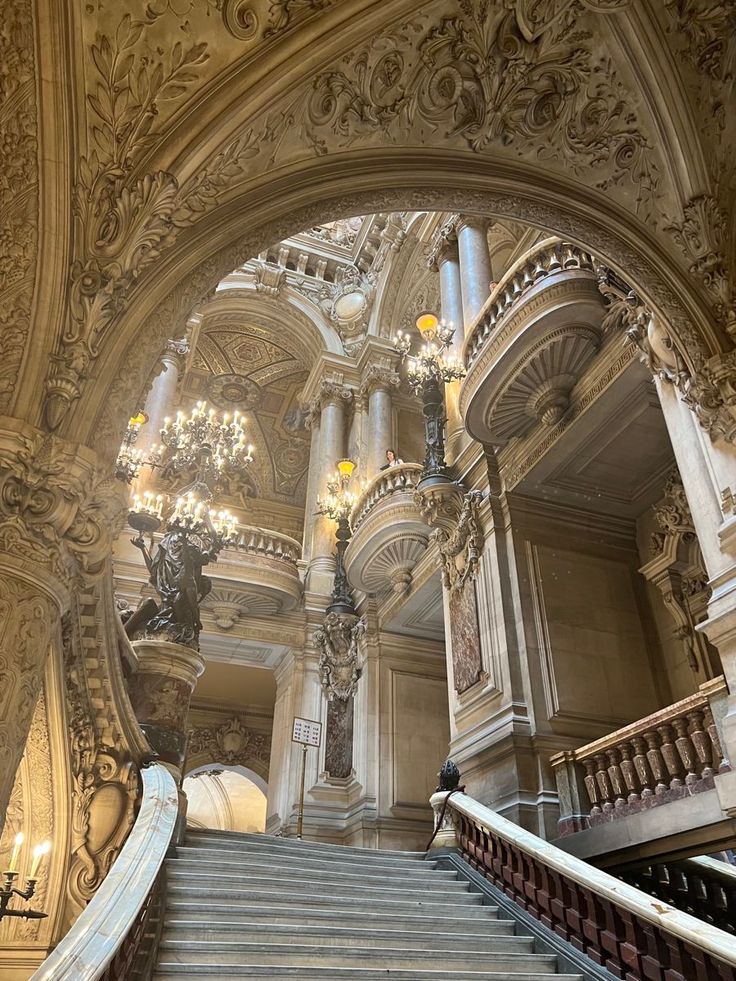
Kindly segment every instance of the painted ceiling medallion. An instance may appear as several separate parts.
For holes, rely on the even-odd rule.
[[[222,374],[214,378],[210,385],[209,398],[212,403],[219,408],[229,410],[247,411],[259,405],[261,401],[261,389],[254,381],[237,374]]]

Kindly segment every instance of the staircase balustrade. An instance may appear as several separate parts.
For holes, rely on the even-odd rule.
[[[632,814],[642,810],[712,788],[714,776],[731,768],[724,758],[712,705],[725,696],[726,686],[722,677],[704,684],[697,693],[581,748],[557,754],[550,759],[557,778],[562,814],[559,829],[561,835]],[[590,808],[587,816],[576,811],[587,796]],[[580,772],[584,788],[580,786]]]
[[[659,863],[617,873],[623,881],[731,934],[736,936],[736,867],[725,862],[703,856],[680,861]]]
[[[402,463],[379,472],[366,486],[362,491],[351,512],[351,528],[355,531],[373,508],[382,500],[394,493],[400,491],[414,491],[420,479],[423,467],[417,463]]]
[[[465,860],[488,881],[536,919],[617,978],[629,981],[736,981],[736,943],[727,933],[644,893],[574,857],[516,825],[462,793],[454,792],[447,801],[442,834],[436,839],[447,845],[447,817],[453,822],[457,844]],[[437,792],[430,800],[439,820],[448,795]]]
[[[159,874],[175,828],[178,814],[178,794],[174,779],[163,764],[155,763],[141,770],[142,794],[140,809],[132,830],[104,882],[64,938],[32,976],[31,981],[124,981],[130,981],[135,976],[133,966],[158,898],[156,890]]]
[[[547,239],[536,246],[513,265],[493,290],[475,322],[469,330],[464,347],[465,367],[471,367],[485,342],[498,324],[532,287],[554,275],[573,269],[594,270],[594,260],[591,254],[576,245],[554,239]]]

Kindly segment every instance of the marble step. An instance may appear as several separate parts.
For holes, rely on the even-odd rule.
[[[159,944],[159,964],[181,963],[209,965],[215,967],[257,965],[300,967],[321,966],[364,967],[368,959],[373,970],[393,968],[414,969],[430,968],[437,963],[438,958],[431,950],[406,948],[401,950],[367,950],[361,947],[331,946],[324,944],[247,942],[243,941],[190,941],[165,939]],[[499,972],[529,971],[551,974],[556,972],[557,960],[554,955],[512,950],[470,951],[457,950],[453,952],[441,951],[442,966],[447,970],[481,969]]]
[[[257,852],[249,849],[231,849],[226,846],[210,847],[182,845],[176,848],[176,857],[207,864],[224,862],[231,866],[254,865],[293,869],[298,868],[339,872],[345,870],[355,871],[367,874],[407,877],[422,880],[439,876],[445,878],[457,876],[453,870],[436,870],[436,862],[428,861],[423,863],[409,862],[405,864],[396,864],[383,860],[379,862],[364,861],[356,862],[350,859],[330,856],[326,858],[305,857],[297,854],[293,856],[277,849],[261,849]]]
[[[353,900],[364,906],[396,901],[400,902],[445,905],[475,905],[482,901],[481,893],[470,893],[468,882],[445,883],[442,890],[423,890],[397,884],[393,887],[344,883],[326,884],[318,879],[289,880],[264,874],[251,876],[225,875],[212,876],[204,871],[198,873],[178,870],[166,863],[167,881],[170,889],[185,884],[190,892],[198,896],[209,895],[212,890],[234,893],[264,893],[279,894],[292,900],[296,897],[317,897],[328,889],[330,897],[342,901]]]
[[[282,839],[266,836],[251,836],[228,832],[209,833],[203,832],[188,832],[183,846],[199,849],[226,849],[231,854],[248,853],[254,856],[277,855],[286,860],[302,863],[306,861],[323,862],[341,862],[353,865],[369,865],[373,867],[384,865],[422,870],[433,869],[437,861],[424,859],[425,853],[415,853],[384,851],[373,851],[369,849],[355,849],[344,846],[302,842],[292,839]]]
[[[417,933],[450,932],[463,933],[468,930],[468,921],[472,919],[472,931],[475,935],[494,934],[499,924],[514,927],[513,921],[498,919],[498,908],[490,905],[470,908],[464,907],[462,917],[450,911],[424,912],[419,908],[406,912],[383,912],[379,910],[341,909],[339,917],[341,926],[383,929],[409,930]],[[166,911],[167,922],[172,917],[197,922],[251,922],[266,930],[271,924],[288,926],[298,922],[307,926],[333,926],[336,916],[334,908],[321,910],[311,906],[234,906],[229,903],[203,905],[188,898],[184,900],[168,900]]]
[[[167,859],[167,871],[195,875],[207,875],[212,879],[223,880],[238,877],[242,879],[260,878],[267,874],[269,878],[291,882],[304,881],[323,884],[326,888],[335,885],[350,885],[372,887],[383,885],[387,888],[396,889],[410,888],[420,890],[440,891],[452,884],[463,884],[454,871],[437,871],[431,876],[383,875],[378,869],[371,872],[357,871],[349,866],[337,871],[314,867],[293,867],[252,862],[228,861],[224,859],[203,861],[179,854],[174,858]]]
[[[440,968],[407,970],[403,968],[376,970],[364,967],[349,969],[341,967],[293,967],[233,965],[226,967],[192,964],[163,963],[159,965],[155,978],[166,978],[170,981],[186,981],[193,976],[207,977],[211,981],[229,981],[233,978],[247,979],[251,981],[304,981],[395,981],[548,981],[550,973],[525,970],[497,972],[468,970],[450,971]],[[555,981],[584,981],[583,976],[578,974],[554,974]]]
[[[367,857],[371,860],[384,857],[415,862],[424,862],[426,851],[404,851],[389,849],[373,849],[281,837],[264,834],[247,833],[228,831],[208,831],[188,831],[185,840],[186,844],[203,841],[227,841],[242,847],[258,847],[262,845],[274,846],[289,851],[311,851],[325,855],[329,853],[350,856],[356,858]]]
[[[515,937],[513,921],[494,920],[488,923],[493,929],[478,933],[453,930],[443,932],[439,930],[428,931],[335,925],[331,924],[311,925],[294,918],[288,923],[277,924],[264,922],[221,920],[216,922],[178,918],[170,915],[165,922],[164,939],[195,941],[233,940],[266,943],[282,943],[296,937],[307,943],[324,943],[329,946],[343,945],[369,948],[421,948],[428,951],[486,951],[500,945],[504,950],[532,950],[534,945],[532,937]]]

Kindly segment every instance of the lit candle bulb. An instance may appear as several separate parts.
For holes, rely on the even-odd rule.
[[[33,853],[33,858],[30,873],[28,878],[33,880],[37,879],[38,873],[42,859],[50,850],[51,845],[49,841],[45,841],[34,848]]]
[[[8,871],[14,872],[17,871],[18,861],[22,845],[24,841],[24,834],[20,832],[16,834],[8,868]]]

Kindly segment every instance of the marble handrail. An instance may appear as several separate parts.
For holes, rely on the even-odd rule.
[[[716,774],[726,766],[710,701],[725,691],[725,680],[721,677],[703,685],[698,692],[578,749],[557,754],[550,761],[554,771],[575,762],[585,768],[584,784],[591,804],[590,818],[618,811],[628,813],[627,805],[635,805],[642,799],[665,796],[668,792],[691,786]]]
[[[505,274],[489,296],[475,321],[468,330],[463,348],[463,355],[466,367],[471,367],[485,341],[498,323],[530,288],[550,276],[572,269],[594,270],[594,261],[592,255],[576,245],[553,238],[549,238],[536,245],[516,262]]]
[[[463,856],[491,882],[564,939],[609,968],[615,976],[636,979],[671,976],[697,979],[715,977],[728,981],[736,977],[736,941],[729,934],[627,884],[552,845],[458,791],[448,798],[447,807]],[[436,792],[430,800],[438,819],[448,794]],[[655,964],[661,966],[661,973],[649,973]]]
[[[231,547],[238,550],[286,561],[295,566],[301,556],[301,544],[295,539],[282,533],[252,526],[238,524],[234,543]]]
[[[142,797],[140,809],[132,830],[104,881],[71,929],[31,977],[30,981],[95,981],[100,978],[123,944],[150,896],[168,849],[178,816],[178,794],[174,779],[163,764],[154,763],[141,771]]]
[[[414,489],[419,481],[423,467],[417,463],[402,463],[377,473],[362,490],[351,512],[350,521],[354,532],[373,507],[381,500],[397,491]]]

